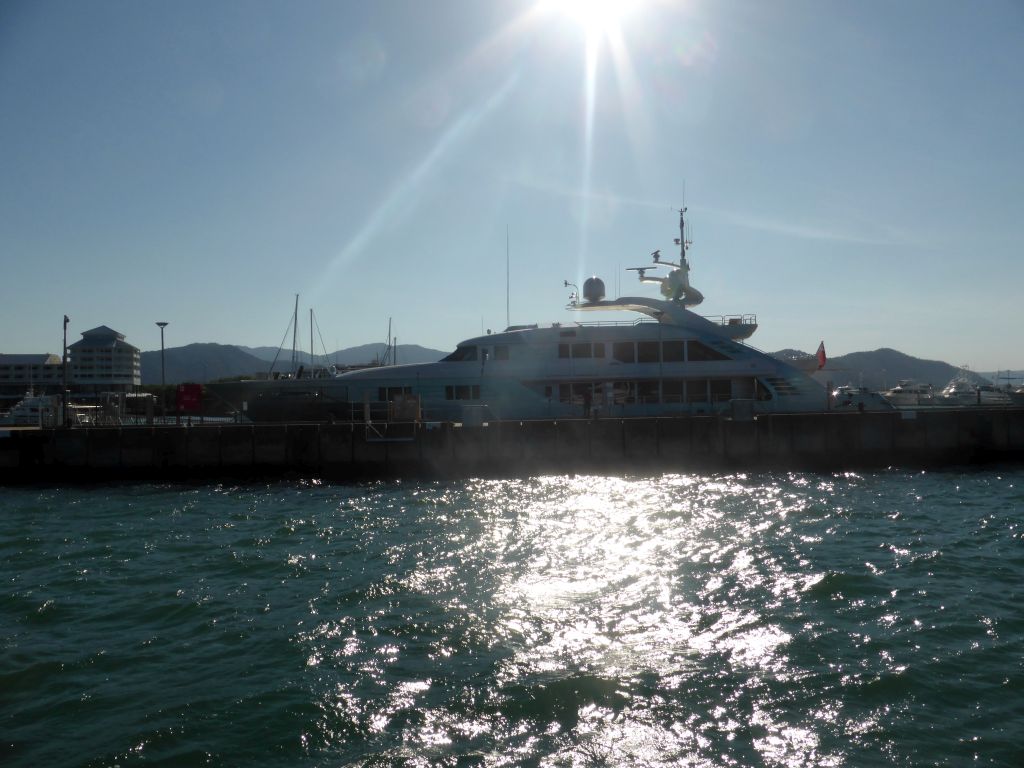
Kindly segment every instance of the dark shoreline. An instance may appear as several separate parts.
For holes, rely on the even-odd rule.
[[[1024,461],[1024,408],[974,408],[879,412],[764,415],[745,420],[706,416],[674,418],[584,419],[502,422],[473,426],[444,423],[338,424],[314,423],[52,428],[0,431],[0,484],[186,480],[214,478],[265,479],[296,475],[348,481],[412,478],[508,477],[558,473],[678,472],[692,470],[840,470],[897,466],[923,468]]]

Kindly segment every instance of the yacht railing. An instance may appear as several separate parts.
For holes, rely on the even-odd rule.
[[[659,322],[652,318],[637,318],[633,320],[603,321],[573,321],[573,326],[586,327],[591,327],[626,326],[636,326],[642,324],[656,324]]]
[[[700,316],[711,322],[722,326],[757,325],[756,315],[750,314],[740,315],[724,315]],[[657,320],[653,318],[642,317],[631,320],[605,321],[574,321],[573,325],[582,327],[587,326],[634,326],[642,324],[657,324]]]
[[[757,325],[756,315],[747,314],[745,315],[731,315],[701,316],[710,322],[725,326],[746,325]]]

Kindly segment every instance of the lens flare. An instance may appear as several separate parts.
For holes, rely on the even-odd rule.
[[[588,41],[616,35],[623,20],[640,6],[639,2],[627,0],[543,0],[540,4],[542,10],[565,17],[577,24],[585,31]]]

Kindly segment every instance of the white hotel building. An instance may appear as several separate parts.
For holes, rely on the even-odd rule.
[[[68,346],[68,383],[71,390],[76,394],[114,392],[129,392],[141,385],[140,350],[124,341],[124,335],[106,326],[101,326],[82,333],[82,339]],[[38,394],[58,394],[64,389],[64,372],[60,356],[52,354],[0,354],[0,399],[20,399],[30,388]]]
[[[69,346],[70,379],[75,390],[81,392],[128,392],[141,385],[140,350],[126,342],[124,335],[106,326],[101,326],[82,333],[82,339]]]

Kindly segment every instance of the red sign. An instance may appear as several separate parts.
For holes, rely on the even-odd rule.
[[[181,384],[177,386],[176,399],[177,411],[185,413],[197,413],[201,412],[202,398],[202,386],[199,384]]]

